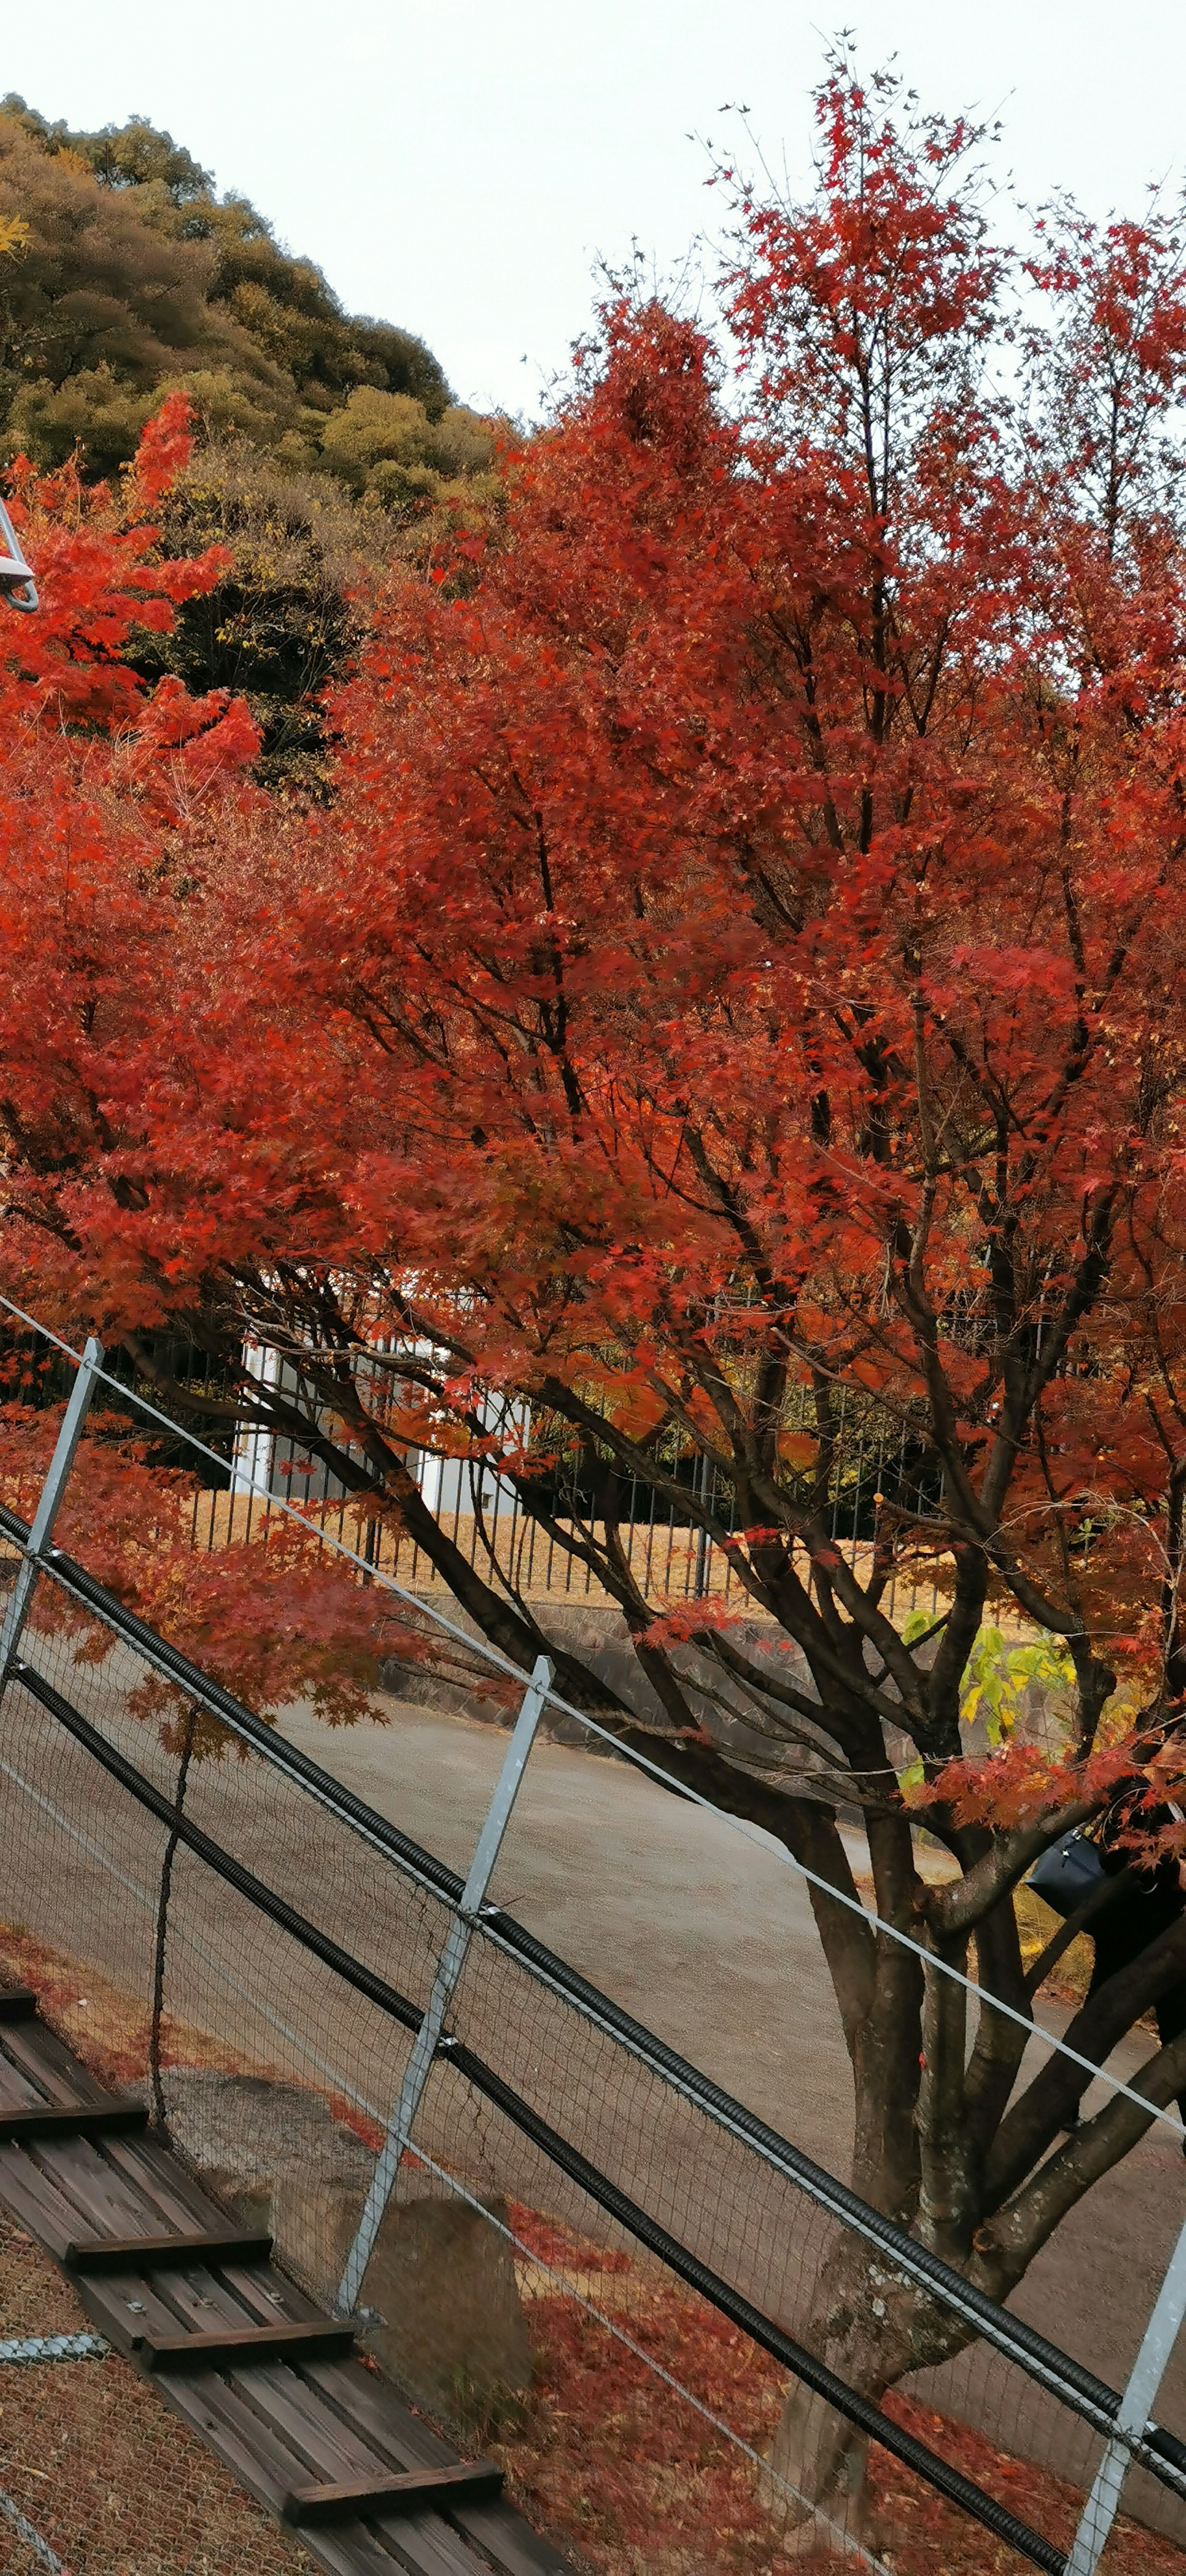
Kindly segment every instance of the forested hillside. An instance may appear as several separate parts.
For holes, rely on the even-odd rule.
[[[212,175],[183,147],[139,117],[95,133],[73,132],[8,95],[0,111],[0,458],[23,452],[45,468],[76,457],[87,480],[110,478],[128,460],[165,390],[185,389],[200,432],[193,460],[170,499],[162,541],[180,557],[217,541],[231,548],[235,571],[212,595],[186,603],[172,636],[145,644],[145,667],[165,661],[196,688],[225,685],[245,693],[264,732],[263,776],[316,792],[322,773],[318,691],[349,650],[358,564],[416,548],[438,514],[485,508],[496,495],[497,425],[454,403],[440,363],[420,338],[390,322],[346,314],[317,265],[280,247],[266,218],[242,196],[217,194]]]

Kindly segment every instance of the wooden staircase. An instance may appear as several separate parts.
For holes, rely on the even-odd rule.
[[[0,1993],[0,2197],[68,2276],[99,2332],[136,2367],[155,2376],[169,2402],[256,2500],[299,2531],[304,2547],[336,2576],[490,2576],[563,2576],[566,2562],[534,2533],[503,2492],[503,2472],[490,2461],[463,2460],[358,2359],[352,2326],[325,2314],[275,2265],[268,2236],[237,2230],[150,2126],[144,2105],[105,2093],[65,2042],[40,2017],[36,1995],[24,1989]]]

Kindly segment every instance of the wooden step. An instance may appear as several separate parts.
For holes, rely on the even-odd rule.
[[[273,2241],[270,2235],[236,2233],[230,2230],[184,2235],[118,2238],[93,2237],[73,2240],[64,2247],[60,2258],[68,2268],[87,2276],[120,2271],[144,2272],[197,2263],[205,2265],[246,2265],[264,2263],[270,2259]]]
[[[495,2500],[502,2492],[505,2474],[494,2462],[461,2462],[436,2469],[418,2469],[340,2485],[309,2485],[293,2490],[286,2499],[282,2515],[287,2523],[305,2527],[340,2522],[369,2515],[408,2513],[435,2506],[446,2511],[452,2504]]]
[[[253,2361],[270,2362],[350,2357],[355,2345],[354,2329],[347,2324],[321,2320],[310,2323],[294,2323],[236,2329],[227,2328],[167,2337],[139,2331],[131,2340],[131,2350],[144,2369],[158,2373],[249,2366]]]
[[[35,2017],[38,2009],[38,1997],[32,1989],[18,1988],[0,1992],[0,2024],[22,2021]]]
[[[38,2016],[35,1996],[0,1995],[0,2061],[50,2098],[0,2117],[0,2199],[65,2270],[95,2325],[118,2352],[156,2377],[162,2397],[263,2508],[279,2516],[289,2498],[306,2553],[333,2576],[375,2576],[407,2558],[425,2576],[565,2576],[566,2561],[528,2529],[486,2462],[462,2462],[442,2480],[427,2469],[388,2470],[392,2461],[455,2467],[448,2447],[358,2360],[349,2323],[308,2316],[307,2304],[277,2270],[266,2271],[267,2238],[248,2235],[197,2186],[166,2140],[154,2141],[147,2156],[123,2154],[118,2140],[144,2132],[149,2115],[128,2099],[99,2092],[65,2040]],[[243,2315],[254,2300],[237,2301],[238,2314],[219,2328],[215,2304],[202,2308],[215,2333],[182,2332],[180,2269],[173,2269],[176,2300],[169,2297],[169,2266],[202,2265],[217,2273],[232,2264],[259,2265],[253,2277],[286,2323],[260,2326]],[[132,2239],[81,2232],[138,2222],[145,2233]],[[94,2137],[85,2158],[62,2153],[69,2140]],[[38,2140],[60,2142],[58,2152],[23,2153]],[[165,2210],[175,2210],[179,2233],[164,2237]]]
[[[14,2109],[0,2108],[0,2143],[23,2144],[26,2140],[42,2138],[88,2138],[141,2132],[149,2125],[147,2106],[113,2096],[103,2101],[62,2106],[45,2104]]]

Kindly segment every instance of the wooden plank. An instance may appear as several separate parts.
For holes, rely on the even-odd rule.
[[[38,2010],[38,1997],[31,1988],[16,1988],[0,1991],[0,2024],[6,2025],[34,2018]]]
[[[112,2098],[100,2103],[64,2105],[43,2104],[14,2109],[0,2108],[0,2142],[23,2143],[28,2139],[81,2138],[87,2139],[139,2129],[147,2125],[148,2114],[145,2106]]]
[[[312,2365],[300,2375],[318,2388],[335,2409],[344,2409],[351,2422],[362,2427],[380,2455],[410,2465],[445,2465],[455,2455],[441,2437],[403,2405],[395,2393],[355,2364]],[[465,2535],[492,2558],[503,2576],[568,2576],[568,2562],[551,2545],[542,2540],[509,2501],[499,2503],[450,2505],[450,2516]]]
[[[102,2102],[110,2097],[104,2084],[81,2063],[65,2041],[40,2019],[0,2031],[5,2060],[50,2098],[68,2104],[77,2101]]]
[[[208,2372],[191,2378],[177,2372],[161,2382],[161,2392],[261,2505],[280,2517],[287,2493],[304,2472],[304,2466],[288,2447],[277,2441],[230,2389],[225,2381]]]
[[[502,2493],[505,2473],[493,2462],[459,2462],[447,2467],[400,2472],[367,2481],[360,2480],[334,2485],[307,2485],[294,2490],[285,2501],[284,2520],[301,2527],[384,2514],[411,2512],[440,2505],[446,2508],[463,2496],[483,2501]]]
[[[88,2237],[71,2240],[65,2245],[61,2259],[72,2269],[92,2274],[129,2270],[140,2272],[190,2265],[218,2263],[260,2264],[269,2262],[273,2241],[270,2235],[248,2235],[227,2230],[223,2235],[213,2231],[189,2235],[126,2237]]]
[[[162,2292],[183,2319],[199,2329],[209,2322],[198,2311],[213,2308],[226,2323],[239,2327],[275,2328],[283,2322],[295,2327],[326,2325],[326,2311],[272,2264],[249,2269],[230,2264],[224,2266],[194,2265],[163,2277]]]
[[[259,2503],[279,2517],[287,2492],[304,2475],[304,2463],[261,2422],[255,2412],[225,2379],[203,2373],[192,2378],[171,2374],[159,2384],[170,2405]],[[406,2576],[409,2561],[389,2550],[361,2526],[356,2530],[310,2530],[302,2545],[334,2576]]]
[[[36,2163],[73,2207],[74,2216],[68,2235],[133,2233],[144,2226],[146,2213],[144,2193],[128,2181],[115,2163],[115,2154],[122,2142],[117,2138],[92,2142],[76,2139],[38,2141],[35,2152]]]
[[[36,2162],[78,2212],[71,2236],[133,2236],[144,2221],[144,2195],[119,2172],[111,2154],[119,2138],[40,2138],[36,2143]]]
[[[177,2336],[137,2333],[132,2339],[132,2351],[148,2371],[242,2368],[256,2355],[260,2360],[322,2358],[332,2354],[345,2355],[354,2349],[354,2331],[349,2325],[326,2319],[319,2323],[287,2323],[276,2326],[251,2326],[240,2329],[223,2328]]]
[[[148,2334],[166,2340],[177,2336],[180,2324],[176,2308],[161,2295],[154,2277],[142,2277],[132,2272],[119,2276],[77,2276],[74,2285],[86,2313],[98,2330],[127,2358],[134,2358],[136,2338]]]
[[[262,2315],[233,2291],[222,2276],[206,2267],[192,2266],[186,2269],[151,2274],[151,2279],[161,2301],[173,2311],[169,2336],[184,2328],[191,2334],[207,2335],[212,2332],[257,2334],[261,2328],[274,2329],[282,2323],[294,2327],[327,2322],[320,2310],[312,2320],[291,2317],[280,2294],[266,2304]]]
[[[334,2576],[409,2576],[410,2560],[392,2549],[369,2525],[355,2524],[355,2526],[316,2528],[302,2534],[302,2547]],[[489,2570],[484,2565],[477,2576],[489,2576]]]
[[[107,2184],[114,2194],[125,2194],[131,2218],[118,2224],[107,2215],[103,2231],[88,2228],[88,2233],[110,2232],[126,2235],[135,2229],[156,2236],[241,2233],[242,2222],[233,2208],[228,2212],[181,2163],[167,2139],[151,2129],[135,2137],[113,2139],[104,2145],[103,2158]]]
[[[55,2259],[61,2262],[65,2243],[78,2226],[79,2213],[76,2204],[59,2188],[57,2180],[21,2148],[0,2146],[0,2194],[20,2220]]]
[[[302,2368],[302,2378],[320,2392],[336,2412],[356,2430],[360,2429],[381,2456],[397,2468],[448,2465],[457,2456],[454,2448],[402,2403],[393,2390],[357,2364],[313,2364]]]
[[[463,2502],[449,2508],[451,2517],[468,2537],[488,2555],[501,2576],[571,2576],[570,2562],[533,2530],[522,2514],[508,2499],[488,2504]]]
[[[279,2517],[287,2490],[304,2475],[304,2463],[257,2418],[254,2410],[225,2379],[200,2374],[191,2381],[179,2374],[161,2381],[161,2394],[259,2503]],[[334,2576],[393,2576],[393,2569],[406,2567],[360,2528],[359,2532],[311,2531],[303,2545]]]
[[[174,2227],[179,2233],[227,2225],[227,2212],[180,2161],[167,2137],[151,2127],[139,2137],[113,2140],[104,2153],[124,2184],[142,2201],[152,2205],[162,2232]]]
[[[397,2564],[411,2571],[411,2576],[489,2576],[488,2568],[451,2524],[435,2514],[423,2511],[403,2517],[388,2516],[372,2522],[366,2527],[378,2534]],[[317,2535],[310,2531],[310,2541]]]
[[[311,2373],[258,2367],[231,2382],[243,2401],[265,2419],[271,2431],[292,2445],[327,2482],[343,2483],[384,2473],[352,2423],[327,2406],[322,2391],[309,2385]],[[412,2576],[490,2576],[487,2564],[438,2513],[422,2508],[390,2518],[390,2527],[367,2522],[378,2555],[375,2563],[390,2571],[393,2562]],[[343,2383],[382,2387],[355,2362],[328,2366],[333,2376]],[[346,2526],[333,2526],[351,2554],[352,2562],[370,2569],[371,2557],[353,2559],[363,2540],[364,2526],[360,2521],[348,2534]],[[306,2536],[309,2546],[318,2544],[322,2528],[315,2525]],[[456,2455],[448,2452],[445,2464],[452,2465]]]
[[[257,2316],[261,2323],[274,2322],[277,2309],[298,2321],[314,2322],[325,2315],[325,2309],[288,2276],[273,2265],[266,2283],[257,2271],[250,2272],[231,2265],[225,2267],[222,2276],[249,2314]]]
[[[0,2107],[14,2110],[33,2104],[44,2098],[47,2088],[43,2078],[40,2085],[32,2083],[27,2075],[0,2048]]]
[[[510,2504],[475,2494],[473,2481],[500,2477],[493,2463],[458,2462],[451,2447],[355,2361],[351,2327],[325,2317],[301,2290],[268,2264],[269,2240],[236,2228],[162,2137],[149,2133],[146,2108],[108,2095],[58,2036],[36,2018],[35,1999],[6,2025],[0,1996],[0,2194],[52,2254],[68,2263],[88,2312],[115,2346],[161,2374],[161,2391],[261,2504],[280,2514],[290,2497],[331,2498],[332,2521],[300,2523],[306,2546],[332,2576],[481,2576],[491,2562],[506,2576],[564,2576],[566,2562],[536,2537]]]
[[[392,2468],[359,2433],[357,2426],[339,2416],[297,2368],[258,2365],[231,2379],[238,2395],[305,2464],[300,2475],[291,2481],[295,2491],[314,2477],[319,2484],[332,2485],[383,2480]],[[358,2366],[350,2363],[335,2365],[340,2371],[353,2372]]]
[[[408,2576],[404,2564],[391,2556],[363,2525],[357,2525],[339,2532],[332,2527],[305,2533],[301,2546],[332,2576]],[[483,2569],[482,2576],[489,2576],[489,2570]]]

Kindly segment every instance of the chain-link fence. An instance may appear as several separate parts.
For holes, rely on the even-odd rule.
[[[379,2363],[442,2421],[499,2449],[528,2509],[589,2566],[657,2571],[882,2561],[887,2526],[908,2535],[910,2576],[950,2567],[1093,2567],[1076,2527],[1111,2458],[1134,2462],[1103,2564],[1112,2572],[1169,2569],[1186,2549],[1186,2443],[1140,2418],[1117,2443],[1118,2393],[1023,2321],[985,2299],[630,2018],[499,1908],[468,1902],[459,1879],[132,1619],[89,1575],[2,1513],[13,1577],[5,1626],[11,1676],[0,1700],[0,1811],[4,1815],[6,1957],[107,2081],[140,2085],[177,2148],[231,2205],[272,2232],[286,2265],[323,2302],[340,2302],[386,2156],[393,2185],[368,2241],[359,2312]],[[391,2128],[452,1942],[457,1970],[409,2126]],[[991,2536],[992,2557],[965,2555],[976,2530]]]
[[[463,2429],[505,2434],[508,2459],[541,2438],[530,2407],[533,2379],[590,2378],[589,2339],[626,2354],[645,2379],[646,2438],[660,2467],[712,2436],[762,2565],[806,2524],[823,2553],[860,2540],[829,2457],[844,2440],[889,2446],[898,2497],[931,2489],[988,2524],[1032,2564],[1062,2568],[1074,2509],[1095,2476],[1114,2405],[1107,2391],[965,2287],[695,2074],[500,1914],[480,1919],[362,2293],[375,2350],[407,2389]],[[64,1564],[54,1574],[0,1708],[9,1923],[95,1984],[72,2008],[111,2076],[147,2085],[177,2147],[232,2201],[267,2220],[287,2265],[323,2300],[334,2300],[381,2141],[461,1894],[455,1879],[209,1686],[179,1698],[164,1733],[132,1712],[138,1684],[180,1663],[163,1648],[151,1665],[126,1617]],[[906,2374],[883,2414],[838,2372],[837,2311],[856,2299],[883,2311],[924,2308],[951,2356],[924,2375]],[[1150,2460],[1126,2499],[1176,2542],[1186,2542],[1186,2453],[1170,2442],[1170,2460]],[[979,2479],[953,2464],[956,2425],[979,2437]],[[1042,2494],[1051,2529],[1026,2528],[1017,2493]],[[549,2488],[553,2501],[566,2485],[551,2442]],[[596,2500],[594,2456],[579,2474]],[[1038,2473],[1018,2490],[1017,2462]]]

